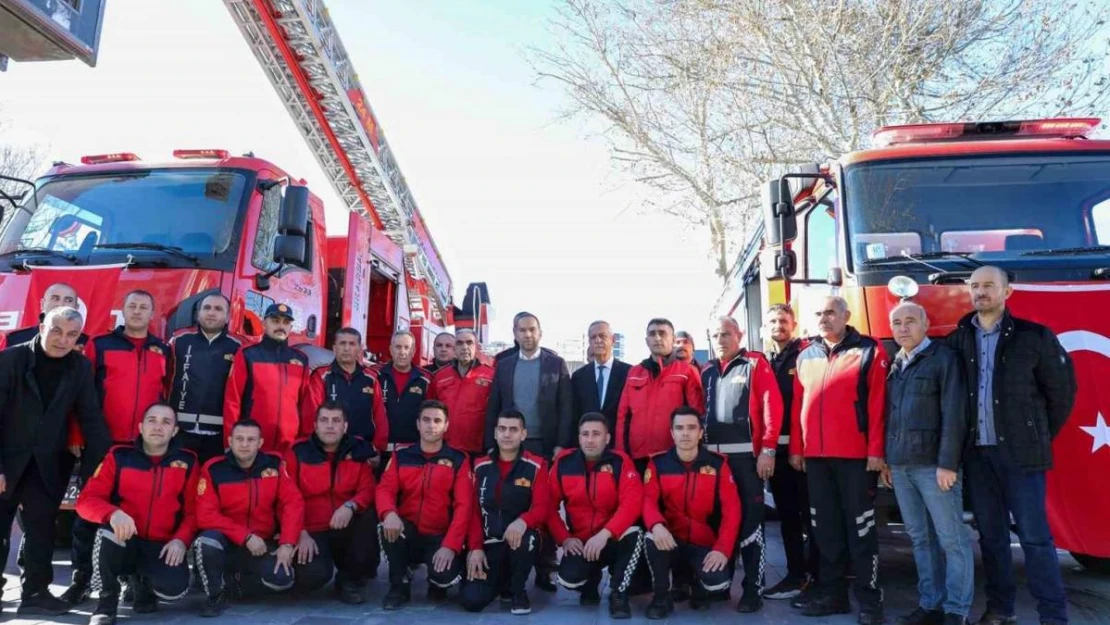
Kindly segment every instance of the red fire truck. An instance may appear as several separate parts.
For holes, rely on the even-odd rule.
[[[964,284],[971,271],[984,264],[999,265],[1013,276],[1015,291],[1008,304],[1015,315],[1049,325],[1074,359],[1080,387],[1073,413],[1054,443],[1054,468],[1048,475],[1048,513],[1057,544],[1089,568],[1110,569],[1110,463],[1110,392],[1102,392],[1110,367],[1110,284],[1110,141],[1091,138],[1101,122],[1096,119],[1053,119],[1032,121],[929,124],[880,128],[873,135],[873,149],[850,153],[831,163],[813,166],[768,183],[764,193],[764,221],[741,254],[715,312],[734,315],[748,331],[749,347],[758,350],[762,313],[770,303],[792,302],[804,335],[815,335],[814,316],[823,295],[839,294],[848,300],[852,313],[851,323],[895,351],[887,313],[904,298],[912,298],[930,311],[930,336],[944,337],[971,307]]]

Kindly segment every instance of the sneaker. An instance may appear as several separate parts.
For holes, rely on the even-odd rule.
[[[809,583],[807,579],[794,577],[788,576],[772,587],[767,589],[763,593],[763,598],[770,600],[781,600],[792,599],[800,595]]]
[[[530,614],[532,610],[529,598],[526,592],[512,596],[510,611],[512,615],[525,615]]]
[[[885,621],[882,608],[882,606],[875,607],[863,609],[862,608],[858,615],[858,621],[859,625],[882,625]]]
[[[116,621],[116,614],[112,613],[101,613],[98,611],[90,617],[89,625],[115,625]]]
[[[955,614],[944,614],[943,625],[969,625],[967,618],[961,615]]]
[[[692,596],[692,592],[689,585],[682,584],[674,586],[670,591],[670,598],[673,603],[682,603],[690,600]]]
[[[835,597],[826,594],[822,594],[813,598],[805,603],[801,612],[803,616],[814,617],[820,617],[838,614],[848,614],[851,610],[850,604],[846,596]]]
[[[411,587],[407,584],[391,585],[383,600],[382,606],[384,610],[392,611],[401,609],[407,603],[411,600]]]
[[[428,600],[437,603],[446,601],[447,598],[448,590],[430,583],[428,585],[427,596]]]
[[[510,608],[512,603],[512,596],[511,591],[505,590],[500,593],[499,598],[499,603],[501,608]]]
[[[359,587],[350,583],[346,584],[340,584],[336,586],[339,600],[344,604],[353,605],[360,605],[364,603],[365,599]]]
[[[557,592],[557,587],[551,573],[545,570],[541,572],[538,568],[535,574],[534,585],[537,589],[544,592],[553,593]]]
[[[763,606],[762,598],[758,592],[745,590],[736,607],[736,611],[740,613],[752,613],[760,611]]]
[[[897,625],[942,625],[944,618],[944,613],[939,610],[928,610],[918,606],[913,611],[906,615],[899,617],[896,621]]]
[[[61,596],[60,599],[71,606],[76,606],[83,603],[89,599],[91,595],[91,591],[88,578],[82,574],[74,572],[73,579],[71,584]]]
[[[689,606],[691,610],[698,611],[710,610],[710,594],[699,584],[695,584],[691,589],[689,595]]]
[[[630,619],[631,617],[628,594],[617,591],[611,591],[609,599],[609,614],[611,619]]]
[[[202,609],[200,615],[206,618],[212,618],[220,616],[225,611],[228,606],[228,593],[227,589],[223,589],[217,595],[207,597],[205,604]]]
[[[17,609],[17,614],[22,615],[36,615],[59,616],[69,613],[71,609],[71,604],[63,599],[54,596],[47,590],[43,590],[33,595],[27,596],[22,599]]]
[[[674,609],[674,605],[668,593],[668,594],[661,596],[657,594],[653,596],[651,601],[646,610],[646,618],[653,620],[660,620],[665,619],[673,613]]]
[[[135,613],[142,614],[155,613],[158,609],[158,599],[150,585],[149,580],[134,577],[132,585],[134,589],[132,608]]]
[[[598,606],[601,602],[600,593],[597,585],[588,585],[582,589],[580,596],[580,606]]]
[[[819,595],[820,591],[819,586],[811,582],[808,582],[805,588],[803,588],[800,594],[790,600],[789,604],[792,608],[799,609],[803,609],[805,605],[812,601]]]
[[[988,610],[977,622],[977,625],[1013,625],[1017,623],[1017,618],[1013,615],[1004,615],[994,612]]]

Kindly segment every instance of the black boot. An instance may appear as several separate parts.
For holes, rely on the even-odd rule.
[[[627,594],[617,591],[611,591],[609,602],[609,610],[610,618],[615,619],[631,619],[631,613],[628,596]]]
[[[90,589],[91,575],[78,569],[73,572],[71,584],[61,596],[61,600],[72,606],[78,605],[89,599],[91,593]]]
[[[209,595],[201,612],[201,617],[211,618],[220,616],[225,611],[228,606],[228,590],[225,586],[217,595]]]
[[[835,596],[822,592],[802,607],[802,615],[810,617],[819,617],[828,616],[836,614],[846,614],[851,612],[851,606],[846,596]]]
[[[383,600],[382,606],[384,610],[392,611],[400,609],[411,600],[411,585],[407,584],[401,584],[391,585],[389,590]]]
[[[150,580],[136,575],[131,578],[131,586],[133,590],[133,599],[132,608],[135,613],[140,614],[145,614],[157,612],[158,607],[158,599],[151,586]]]
[[[119,594],[106,594],[99,598],[96,609],[91,617],[89,621],[89,625],[115,625],[119,601]]]
[[[71,608],[70,604],[64,600],[53,596],[49,591],[45,589],[34,594],[23,597],[17,610],[17,614],[22,615],[37,615],[58,616],[69,613]]]
[[[647,608],[646,613],[646,618],[653,620],[660,620],[665,619],[673,613],[674,609],[674,605],[668,593],[662,594],[655,594]]]
[[[601,601],[598,585],[591,580],[581,590],[579,602],[581,606],[599,606]]]

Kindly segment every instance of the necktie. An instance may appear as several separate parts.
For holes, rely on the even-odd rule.
[[[598,373],[596,382],[597,386],[597,390],[599,409],[603,406],[604,401],[605,381],[605,365],[598,365]]]

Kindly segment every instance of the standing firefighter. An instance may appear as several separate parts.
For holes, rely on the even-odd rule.
[[[377,374],[359,363],[362,347],[362,337],[358,330],[348,327],[337,330],[333,344],[334,360],[329,366],[317,368],[311,375],[302,407],[301,437],[309,437],[315,429],[318,408],[326,402],[338,403],[344,408],[348,421],[348,433],[372,444],[379,452],[385,450],[389,436],[389,425],[381,386]]]

